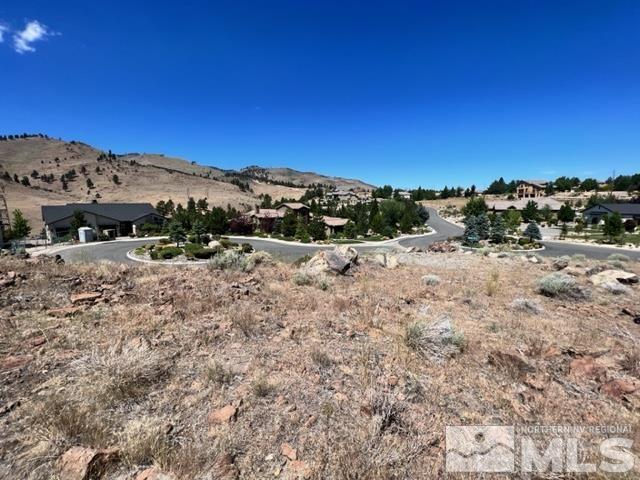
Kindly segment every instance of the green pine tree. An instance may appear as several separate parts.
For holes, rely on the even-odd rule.
[[[21,239],[27,237],[31,231],[31,228],[28,222],[21,211],[22,210],[16,209],[13,213],[13,222],[11,227],[11,231],[14,238]]]

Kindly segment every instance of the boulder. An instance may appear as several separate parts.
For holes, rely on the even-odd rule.
[[[208,243],[208,248],[216,248],[221,246],[220,242],[216,240],[213,240]]]
[[[219,409],[213,411],[209,414],[208,419],[209,424],[221,424],[228,423],[236,417],[237,409],[233,405],[229,404]]]
[[[76,446],[69,449],[59,458],[56,465],[59,472],[59,476],[60,480],[87,480],[91,478],[98,478],[108,466],[108,464],[116,459],[119,454],[118,449],[107,449],[99,450],[80,446]]]
[[[625,284],[638,283],[638,276],[633,273],[624,271],[625,270],[610,269],[595,274],[590,277],[591,282],[596,286],[600,286],[603,284],[611,282],[619,282]]]
[[[458,247],[454,244],[450,242],[444,241],[442,242],[436,242],[432,244],[428,247],[428,252],[441,253],[449,253],[457,251]]]
[[[615,379],[606,383],[601,387],[601,391],[607,395],[614,398],[619,398],[625,395],[633,393],[638,390],[639,386],[638,382],[634,382],[621,379]]]
[[[143,471],[135,477],[135,480],[176,480],[176,477],[172,474],[167,473],[163,471],[156,467],[152,467]]]
[[[83,293],[73,294],[69,297],[72,304],[87,303],[93,303],[103,295],[99,292],[81,292]]]
[[[552,266],[557,270],[562,270],[568,267],[569,266],[570,258],[568,257],[559,257],[554,260]]]
[[[324,250],[317,253],[304,265],[303,269],[308,275],[315,276],[327,273],[332,273],[344,275],[355,265],[357,264],[358,254],[356,250],[346,245],[336,247],[334,250],[328,251]]]

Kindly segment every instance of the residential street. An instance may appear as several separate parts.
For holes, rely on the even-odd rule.
[[[136,263],[127,257],[127,252],[147,243],[148,238],[134,241],[118,241],[76,246],[57,252],[67,261],[92,261],[107,260],[122,263]],[[360,252],[393,248],[394,243],[407,247],[414,246],[424,248],[436,242],[445,240],[450,237],[461,235],[463,229],[440,218],[434,209],[429,208],[430,218],[427,223],[437,232],[436,234],[400,239],[396,242],[376,245],[352,245]],[[228,237],[233,241],[250,243],[256,250],[263,250],[284,261],[292,261],[321,249],[332,249],[332,245],[317,245],[275,242],[266,239],[237,237]],[[623,253],[634,259],[640,259],[640,251],[635,252],[614,248],[566,243],[555,241],[542,241],[546,249],[537,253],[544,256],[556,256],[582,254],[590,258],[605,259],[612,253]]]

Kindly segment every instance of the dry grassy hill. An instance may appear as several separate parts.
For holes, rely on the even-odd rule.
[[[85,263],[58,265],[52,261],[0,259],[0,371],[0,478],[41,479],[99,478],[103,480],[276,479],[469,479],[470,475],[445,472],[446,425],[631,425],[632,453],[638,455],[640,394],[640,328],[622,309],[636,310],[640,299],[639,285],[617,285],[618,294],[593,284],[588,273],[611,265],[572,258],[564,279],[569,291],[541,294],[539,282],[556,269],[549,260],[526,264],[519,256],[496,258],[458,253],[405,254],[406,263],[392,270],[364,260],[351,274],[303,283],[295,266],[263,261],[248,271],[184,268]],[[483,479],[569,478],[638,479],[640,464],[631,472],[606,474],[485,474]],[[586,430],[579,438],[589,464],[605,460],[596,450],[603,435]],[[640,274],[640,264],[626,261],[625,269]],[[540,435],[535,440],[545,449],[552,436]],[[87,469],[94,466],[96,474],[82,476]]]
[[[214,167],[204,166],[182,159],[156,154],[141,154],[109,155],[87,144],[39,137],[32,137],[0,141],[0,174],[6,193],[9,210],[21,209],[36,230],[41,224],[40,207],[44,204],[60,204],[69,202],[108,201],[149,202],[153,203],[171,198],[176,202],[186,203],[189,196],[208,199],[211,205],[225,206],[229,204],[237,208],[247,209],[259,202],[259,195],[268,193],[273,199],[288,198],[299,198],[305,191],[304,186],[313,183],[321,183],[342,186],[362,186],[362,182],[299,172],[288,169],[270,169],[275,173],[259,177],[237,172],[225,171]],[[66,190],[60,178],[70,172],[76,172],[76,178],[66,181]],[[17,176],[19,181],[26,176],[29,180],[29,185],[25,186],[13,179]],[[249,190],[242,190],[240,183],[248,184]],[[93,184],[89,189],[88,180]]]

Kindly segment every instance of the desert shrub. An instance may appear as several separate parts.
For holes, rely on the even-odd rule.
[[[574,254],[571,256],[571,260],[574,262],[578,263],[578,264],[586,261],[587,259],[585,255],[583,254]]]
[[[318,367],[322,369],[326,369],[330,368],[333,364],[333,362],[326,352],[315,348],[311,352],[311,358]]]
[[[531,242],[531,240],[527,237],[522,237],[518,239],[518,245],[524,246],[530,244]]]
[[[422,283],[427,286],[434,286],[439,284],[441,280],[439,276],[434,274],[427,274],[429,275],[424,275],[422,278]]]
[[[156,252],[159,259],[168,260],[166,259],[171,259],[180,255],[183,253],[183,249],[178,247],[165,247],[160,249]]]
[[[276,386],[267,381],[267,379],[260,377],[253,382],[251,386],[252,393],[257,397],[262,398],[267,397],[273,394],[276,390]]]
[[[241,246],[241,251],[244,253],[252,253],[254,249],[252,245],[248,243],[243,243]]]
[[[153,260],[158,260],[159,258],[158,251],[159,253],[160,249],[158,249],[149,252],[150,258]]]
[[[377,390],[370,390],[367,395],[366,407],[371,412],[376,428],[380,433],[388,431],[397,431],[401,430],[403,425],[402,414],[405,410],[404,405],[394,394],[385,391]]]
[[[212,257],[208,265],[213,269],[220,270],[250,271],[254,265],[250,263],[245,255],[234,250],[226,250]]]
[[[219,386],[232,384],[234,377],[233,372],[225,367],[224,365],[216,361],[207,366],[206,371],[206,376],[209,381]]]
[[[549,297],[583,299],[589,297],[589,292],[578,284],[575,279],[568,275],[559,272],[555,272],[538,280],[538,292]]]
[[[168,457],[172,447],[169,437],[166,433],[167,419],[144,417],[142,418],[133,420],[127,423],[125,427],[118,437],[118,444],[121,450],[121,456],[125,464],[132,467],[142,464],[161,463]]]
[[[486,282],[486,292],[488,296],[494,296],[498,292],[499,284],[499,271],[493,269],[490,274]]]
[[[613,261],[622,262],[628,262],[630,261],[630,257],[626,255],[618,253],[610,254],[607,258],[607,260],[613,262]]]
[[[268,252],[262,251],[257,251],[252,253],[248,257],[248,261],[254,265],[269,264],[273,262],[273,258]]]
[[[608,262],[609,266],[616,269],[623,269],[625,268],[625,264],[621,261],[617,260],[612,260]]]
[[[95,351],[77,362],[76,367],[78,373],[93,390],[94,395],[97,400],[106,404],[118,403],[128,399],[134,399],[146,393],[150,386],[161,379],[166,370],[166,364],[157,352],[146,348],[123,347],[121,350],[112,346],[109,350]]]
[[[406,345],[422,355],[436,359],[455,355],[464,349],[465,342],[464,335],[454,329],[449,319],[445,317],[432,323],[428,323],[424,321],[417,321],[409,325],[406,329],[404,339]]]
[[[293,283],[299,286],[311,285],[313,283],[313,279],[311,275],[304,271],[299,270],[295,272],[292,278]]]
[[[531,314],[536,315],[540,314],[542,312],[542,308],[538,304],[532,300],[525,298],[517,298],[512,302],[511,307],[515,310]]]

